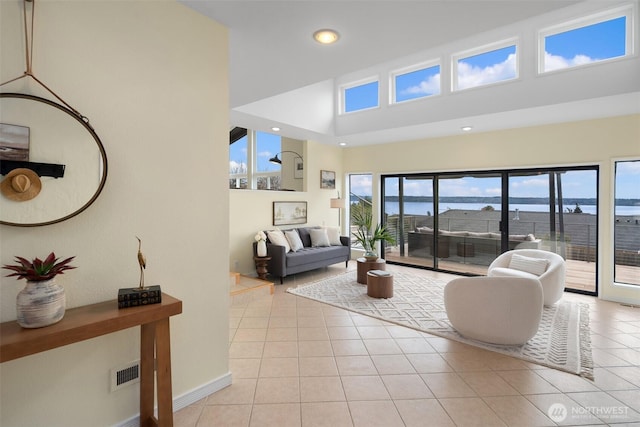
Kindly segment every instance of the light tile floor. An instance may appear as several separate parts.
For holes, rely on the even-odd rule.
[[[510,426],[609,425],[640,426],[640,309],[576,294],[565,294],[565,298],[589,303],[595,375],[594,382],[579,377],[374,319],[286,293],[287,288],[345,272],[344,266],[335,266],[287,278],[284,285],[277,285],[275,294],[230,307],[230,368],[233,378],[232,385],[176,413],[176,427],[245,426],[359,426]],[[412,268],[415,274],[447,280],[454,276]],[[387,270],[397,270],[405,267],[389,265]]]

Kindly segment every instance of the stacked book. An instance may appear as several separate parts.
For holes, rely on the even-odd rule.
[[[118,296],[118,308],[123,308],[140,306],[152,304],[161,303],[161,290],[159,285],[145,287],[141,290],[138,288],[125,288],[119,289]]]

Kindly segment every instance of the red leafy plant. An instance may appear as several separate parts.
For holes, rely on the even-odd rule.
[[[15,260],[18,265],[4,265],[3,268],[15,272],[6,276],[7,277],[17,276],[18,279],[25,279],[28,281],[42,281],[51,279],[67,270],[73,269],[77,267],[68,265],[75,257],[71,257],[59,262],[53,251],[47,257],[44,261],[36,257],[32,262],[16,255]]]

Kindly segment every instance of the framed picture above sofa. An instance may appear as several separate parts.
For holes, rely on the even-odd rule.
[[[307,222],[307,202],[305,201],[296,202],[280,201],[273,201],[273,226],[296,224],[303,224]]]

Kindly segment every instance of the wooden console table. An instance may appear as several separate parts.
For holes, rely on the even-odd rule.
[[[19,326],[16,321],[0,323],[0,362],[4,362],[137,326],[141,326],[140,371],[140,423],[142,427],[150,426],[171,427],[173,423],[169,317],[182,313],[182,301],[163,293],[161,303],[144,306],[119,309],[115,300],[79,307],[67,310],[63,319],[54,325],[36,329],[25,329]],[[158,419],[154,415],[154,395],[157,380]],[[157,370],[154,376],[154,366],[157,362]]]

